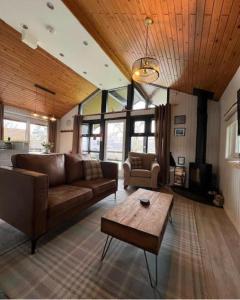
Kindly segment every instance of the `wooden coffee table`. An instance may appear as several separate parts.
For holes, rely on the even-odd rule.
[[[157,269],[157,259],[159,251],[168,220],[172,223],[171,215],[171,211],[173,204],[173,195],[172,195],[143,189],[139,189],[132,194],[123,202],[107,212],[101,219],[101,231],[108,235],[103,249],[101,260],[103,260],[109,248],[113,238],[115,238],[143,249],[150,281],[152,287],[154,287],[151,275],[147,258],[146,251],[155,254],[156,260],[155,270],[156,284],[157,286],[157,278],[158,274]],[[142,206],[139,201],[139,198],[146,198],[150,200],[150,205],[146,207]]]

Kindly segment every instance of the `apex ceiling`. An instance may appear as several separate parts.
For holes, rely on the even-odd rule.
[[[145,36],[144,18],[149,15],[155,21],[150,30],[149,53],[160,61],[160,78],[156,83],[166,87],[170,87],[183,92],[191,93],[194,87],[215,92],[215,99],[219,99],[227,85],[240,65],[240,0],[123,0],[119,1],[113,0],[62,0],[72,12],[118,66],[130,79],[132,62],[140,57],[144,56]]]
[[[20,34],[0,20],[0,100],[9,105],[33,111],[36,109],[38,113],[49,115],[53,114],[59,118],[97,89],[95,86],[83,78],[59,61],[40,48],[34,50],[21,42]],[[54,96],[39,89],[37,91],[34,86],[35,82],[55,92]]]

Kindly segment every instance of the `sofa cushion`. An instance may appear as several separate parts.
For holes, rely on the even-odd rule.
[[[52,217],[63,213],[68,210],[77,206],[82,203],[90,200],[93,196],[92,190],[87,188],[80,187],[68,185],[62,185],[60,186],[54,187],[49,189],[48,198],[48,213],[49,217]]]
[[[91,188],[93,191],[94,196],[101,195],[101,194],[106,192],[109,190],[114,189],[117,187],[116,180],[109,179],[103,178],[98,178],[100,179],[90,180],[82,180],[71,183],[75,186],[82,187]]]
[[[142,169],[143,167],[143,162],[141,157],[133,157],[133,156],[129,158],[130,160],[132,170],[133,169]]]
[[[150,178],[151,176],[151,171],[143,169],[132,169],[131,172],[131,176],[134,177],[141,177]]]
[[[100,161],[94,160],[84,160],[83,163],[84,167],[84,171],[85,179],[88,180],[98,179],[99,178],[103,178],[102,169],[101,170],[101,165]]]
[[[66,182],[69,184],[77,180],[83,179],[84,175],[83,168],[83,163],[82,158],[80,155],[76,154],[65,154],[65,162],[66,178]]]
[[[48,155],[40,154],[18,154],[12,157],[12,162],[14,167],[33,171],[41,173],[48,175],[49,182],[49,186],[51,187],[59,185],[65,184],[65,158],[64,154],[46,154]]]

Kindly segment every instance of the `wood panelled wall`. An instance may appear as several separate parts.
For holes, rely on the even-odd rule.
[[[61,117],[72,108],[79,103],[94,91],[96,87],[40,48],[34,50],[21,42],[20,34],[0,20],[0,99],[6,104],[33,111],[35,110],[35,104],[38,113],[49,115],[53,114],[57,117]],[[55,92],[57,94],[54,96],[39,89],[36,90],[34,86],[35,82]]]
[[[131,68],[133,61],[145,55],[145,33],[144,18],[149,15],[153,18],[154,24],[150,29],[149,53],[159,59],[161,71],[158,84],[191,94],[193,87],[213,91],[218,100],[240,64],[240,0],[123,0],[119,1],[109,0],[63,0],[79,20],[94,37],[122,70],[126,70],[130,79],[131,73]]]

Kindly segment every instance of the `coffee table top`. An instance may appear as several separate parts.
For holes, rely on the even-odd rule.
[[[129,196],[126,200],[115,207],[106,213],[102,218],[102,223],[104,220],[119,224],[147,234],[159,238],[165,226],[167,217],[173,202],[173,195],[169,194],[146,190],[144,189],[139,189]],[[150,206],[145,207],[140,204],[139,198],[146,198],[150,200]]]

